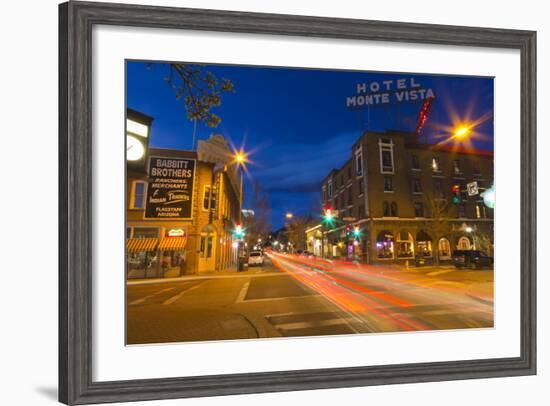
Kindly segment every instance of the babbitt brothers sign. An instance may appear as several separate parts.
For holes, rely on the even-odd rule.
[[[387,104],[394,102],[400,103],[405,102],[419,101],[434,97],[435,95],[432,89],[423,87],[418,83],[414,77],[400,79],[375,81],[368,83],[358,83],[356,86],[356,95],[346,97],[346,107],[350,109]]]
[[[194,175],[196,162],[194,159],[151,157],[149,164],[149,180],[146,205],[145,216],[147,218],[183,219],[192,217],[192,204]]]

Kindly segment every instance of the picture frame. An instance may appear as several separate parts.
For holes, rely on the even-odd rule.
[[[66,404],[78,404],[149,400],[377,385],[512,376],[536,375],[536,32],[529,31],[329,18],[101,3],[69,2],[59,5],[59,374],[59,400]],[[520,292],[521,298],[520,357],[355,367],[331,368],[116,381],[94,381],[92,374],[93,347],[92,342],[92,267],[94,256],[92,245],[92,160],[93,148],[92,125],[92,28],[98,24],[107,25],[240,33],[249,35],[266,34],[334,39],[498,48],[519,50],[521,62],[521,205]]]

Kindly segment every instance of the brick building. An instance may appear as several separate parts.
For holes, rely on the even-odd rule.
[[[351,156],[341,168],[332,170],[322,181],[322,197],[324,206],[332,208],[337,215],[332,225],[323,225],[321,248],[322,256],[355,258],[367,263],[380,262],[400,262],[416,260],[422,262],[444,262],[450,260],[452,249],[483,249],[492,254],[493,234],[493,211],[484,204],[481,193],[493,185],[493,154],[487,151],[467,152],[458,149],[452,150],[421,143],[414,133],[396,132],[368,132],[363,134],[351,148]],[[307,235],[313,245],[319,245],[319,227]],[[359,229],[360,237],[354,236],[352,230]]]
[[[200,141],[196,151],[151,148],[146,144],[145,156],[138,163],[127,161],[126,191],[127,201],[126,221],[127,231],[127,278],[162,277],[217,271],[235,265],[237,252],[233,245],[232,231],[235,223],[239,222],[241,206],[241,185],[236,166],[232,164],[232,153],[223,136],[215,135],[204,141]],[[159,180],[151,176],[151,165],[156,161],[165,163],[169,167],[175,167],[178,162],[191,162],[189,171],[189,193],[187,197],[181,195],[179,202],[184,200],[188,202],[188,212],[182,217],[156,217],[153,202],[158,201],[158,196],[148,190]],[[150,126],[152,119],[147,122],[146,117],[129,113],[128,117]]]

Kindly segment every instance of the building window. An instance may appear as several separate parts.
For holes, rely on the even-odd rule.
[[[417,155],[412,155],[411,158],[411,166],[413,170],[420,170],[420,167],[418,157]]]
[[[397,203],[392,201],[390,205],[391,217],[396,217],[398,216]]]
[[[416,178],[414,180],[413,178],[412,185],[413,193],[416,194],[421,194],[422,192],[422,187],[421,180]]]
[[[486,218],[486,211],[485,206],[483,202],[476,202],[476,218],[480,219],[482,218]]]
[[[400,232],[397,236],[396,246],[397,258],[403,259],[406,258],[414,258],[414,246],[413,239],[411,234],[407,232]]]
[[[327,197],[326,188],[324,185],[322,188],[322,197],[323,203],[326,203]]]
[[[424,206],[422,202],[414,202],[414,205],[415,217],[424,217]]]
[[[380,169],[381,173],[394,173],[394,168],[393,145],[393,141],[390,139],[386,139],[382,138],[379,142],[380,158]]]
[[[394,236],[389,231],[385,230],[380,232],[377,238],[376,243],[376,250],[378,259],[393,259],[394,255]]]
[[[333,194],[332,185],[332,183],[329,179],[328,186],[328,197],[331,198],[332,198]]]
[[[363,165],[362,150],[360,149],[355,153],[356,173],[357,176],[362,176],[363,174]]]
[[[444,238],[441,238],[438,243],[438,248],[439,258],[445,260],[450,259],[451,255],[450,243],[448,239]]]
[[[467,237],[463,236],[458,240],[457,247],[457,249],[460,250],[470,250],[471,248],[471,243],[469,239]]]
[[[358,186],[358,196],[359,196],[363,195],[364,191],[364,186],[362,178],[360,181],[359,179]]]
[[[462,172],[460,160],[453,160],[453,171],[454,175],[462,175]]]
[[[388,176],[384,177],[384,192],[393,192],[393,179],[394,178]]]
[[[443,197],[442,183],[440,179],[433,179],[433,193],[434,197],[439,198]]]
[[[440,159],[436,157],[432,157],[432,170],[437,173],[441,172],[441,164]]]
[[[347,189],[347,202],[348,206],[352,205],[352,191],[351,187]]]
[[[424,257],[432,257],[432,238],[424,231],[422,230],[417,233],[416,237],[417,245],[417,252],[419,256]]]
[[[363,205],[359,205],[358,207],[358,211],[357,216],[359,219],[363,218],[363,217],[365,213],[365,206]]]
[[[464,204],[459,204],[457,208],[458,216],[460,218],[465,218],[466,216],[466,209]]]
[[[134,181],[132,187],[133,188],[130,206],[133,209],[145,209],[146,186],[146,182],[142,181]]]
[[[216,208],[216,188],[211,188],[211,186],[209,185],[205,185],[204,187],[203,200],[203,210],[208,210],[210,209],[215,210]]]
[[[383,203],[383,217],[390,217],[391,212],[390,211],[390,206],[389,202],[385,201]]]
[[[343,187],[344,185],[344,176],[345,175],[341,174],[340,179],[339,187]]]
[[[481,176],[481,171],[479,162],[473,162],[472,165],[472,172],[474,176]]]
[[[348,166],[348,180],[352,178],[352,170],[351,166],[352,165]]]

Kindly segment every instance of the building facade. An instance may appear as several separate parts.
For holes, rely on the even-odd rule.
[[[456,249],[482,249],[492,255],[493,235],[493,210],[483,203],[482,193],[493,185],[493,153],[485,151],[452,150],[421,143],[413,132],[365,132],[352,147],[350,159],[339,169],[333,169],[321,183],[323,206],[330,208],[335,215],[334,222],[323,225],[322,255],[328,257],[354,258],[367,263],[383,262],[436,263],[450,261],[452,251]]]
[[[171,277],[223,270],[236,264],[237,250],[233,243],[232,230],[239,220],[242,200],[237,170],[231,163],[231,151],[223,136],[215,135],[199,143],[197,151],[152,148],[147,146],[143,165],[135,165],[128,161],[126,178],[127,278]],[[174,175],[173,185],[161,177],[166,173]],[[186,214],[180,215],[175,208],[179,205],[184,208]],[[176,183],[180,174],[189,179],[183,179],[181,184]],[[163,188],[168,188],[168,193],[162,193]],[[184,163],[189,163],[189,167],[183,167]]]

